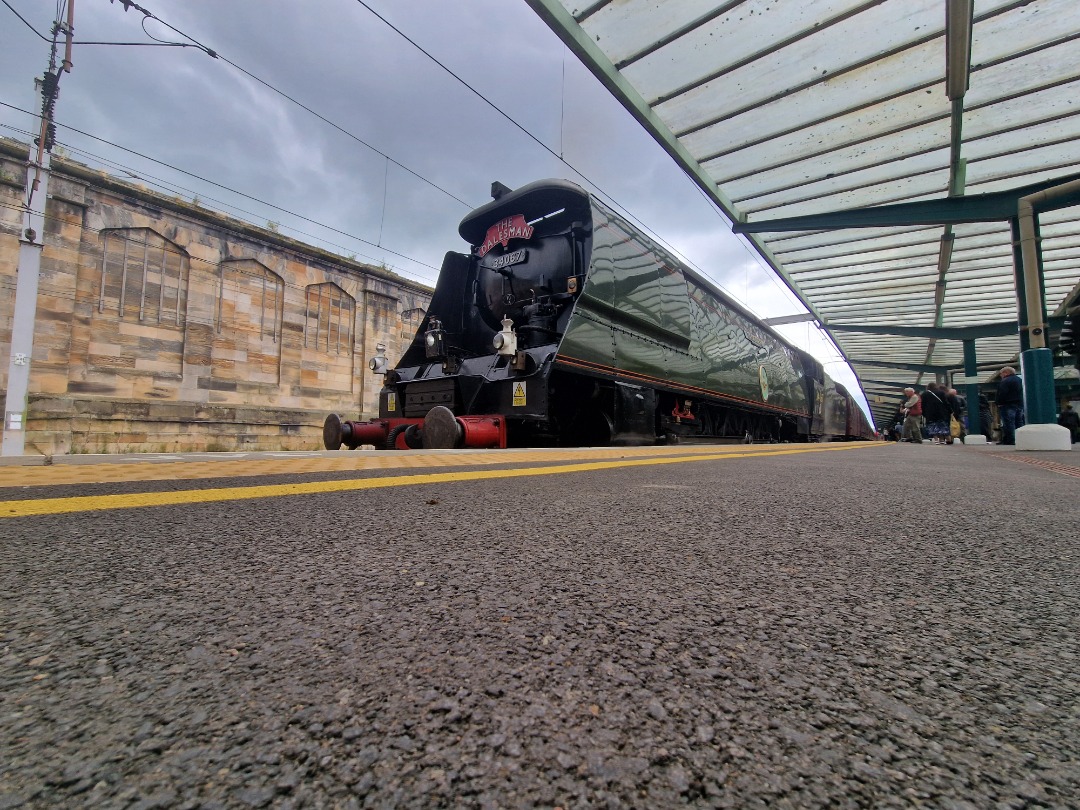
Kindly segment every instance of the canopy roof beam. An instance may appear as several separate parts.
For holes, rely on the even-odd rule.
[[[829,330],[893,336],[934,338],[945,340],[967,340],[992,337],[1011,336],[1019,334],[1019,325],[1017,321],[1006,321],[967,327],[928,327],[881,325],[853,325],[828,322],[827,326]],[[1066,319],[1063,317],[1049,318],[1051,329],[1061,329]]]
[[[937,375],[945,375],[953,371],[963,368],[964,364],[962,360],[956,363],[947,365],[924,363],[912,363],[893,361],[881,361],[853,358],[849,361],[854,365],[882,368],[890,368]],[[998,369],[1002,368],[1002,363],[997,361],[977,364],[979,369]]]
[[[855,228],[942,225],[1008,220],[1016,216],[1020,199],[1080,179],[1080,174],[1073,174],[1005,191],[834,211],[802,216],[747,222],[735,222],[732,229],[736,233],[751,234],[790,231],[851,229]],[[1072,190],[1040,205],[1039,211],[1050,211],[1068,207],[1080,203],[1080,190]]]
[[[763,319],[764,323],[769,326],[775,326],[792,324],[815,321],[816,319],[814,315],[810,313],[800,313],[791,315],[768,318]]]

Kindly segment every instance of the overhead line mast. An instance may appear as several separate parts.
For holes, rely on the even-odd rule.
[[[67,0],[67,22],[56,19],[53,24],[49,65],[42,79],[36,80],[42,96],[39,134],[29,151],[28,157],[15,298],[8,366],[7,387],[0,456],[22,456],[25,452],[27,401],[35,330],[38,289],[44,234],[44,211],[47,200],[51,152],[55,139],[54,111],[61,74],[70,73],[74,24],[74,0]],[[62,33],[65,39],[64,58],[58,71],[57,66],[58,39]],[[41,200],[36,212],[32,204],[38,194]]]

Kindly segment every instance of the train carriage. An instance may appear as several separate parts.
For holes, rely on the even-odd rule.
[[[688,441],[804,441],[827,437],[869,437],[851,433],[853,400],[829,380],[816,360],[794,347],[598,199],[568,181],[548,180],[505,191],[463,219],[458,232],[472,246],[469,254],[447,253],[429,309],[407,351],[392,369],[383,357],[372,359],[372,370],[384,374],[379,419],[355,423],[331,414],[324,428],[325,446],[427,447],[633,444]]]

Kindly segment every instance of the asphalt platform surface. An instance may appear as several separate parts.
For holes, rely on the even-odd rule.
[[[0,519],[0,808],[525,807],[911,807],[968,808],[1080,808],[1080,453],[1019,454],[996,448],[877,445],[850,450],[713,458],[709,460],[202,503]],[[150,490],[136,483],[0,489],[5,500]],[[156,482],[159,488],[251,486],[247,480]],[[282,472],[270,482],[310,480]]]

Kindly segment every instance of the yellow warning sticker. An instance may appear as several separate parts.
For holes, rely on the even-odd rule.
[[[396,401],[396,392],[390,392],[387,396],[387,409],[389,413],[393,413],[397,410]]]
[[[514,383],[513,392],[513,407],[526,406],[526,392],[524,383],[520,382]]]

